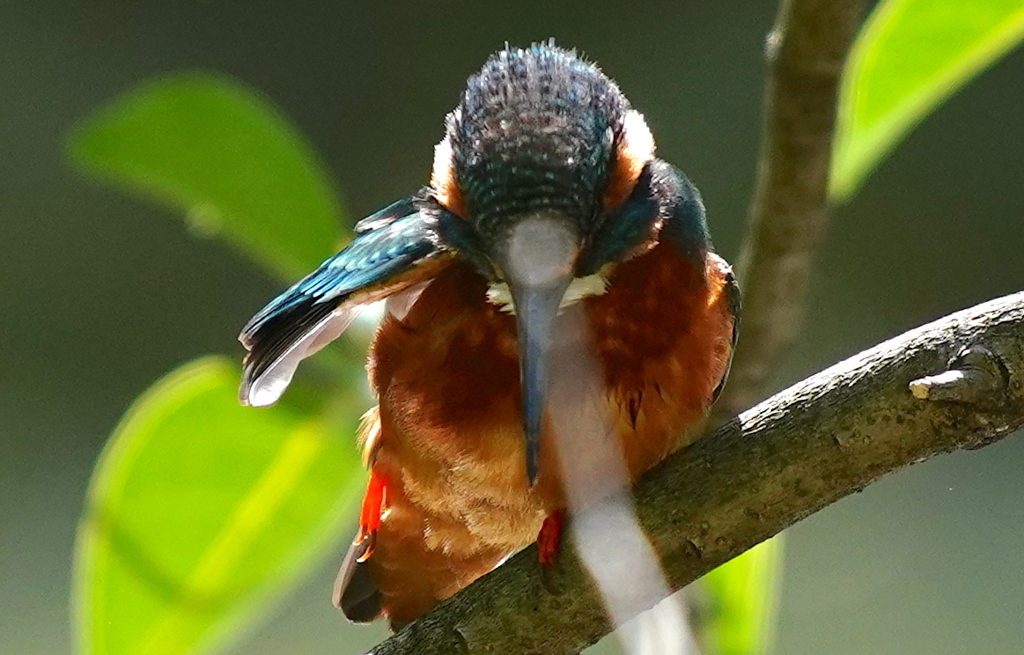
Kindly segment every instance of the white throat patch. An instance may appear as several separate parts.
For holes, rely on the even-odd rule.
[[[585,297],[605,294],[607,290],[607,280],[600,272],[581,278],[573,279],[561,301],[559,308],[561,310],[578,302]],[[511,314],[515,314],[514,306],[510,290],[506,283],[495,283],[490,285],[487,291],[487,300],[494,305],[498,306],[500,310]]]

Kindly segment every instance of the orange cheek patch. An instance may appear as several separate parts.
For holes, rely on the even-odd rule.
[[[455,178],[454,169],[454,154],[449,136],[445,136],[445,138],[435,146],[434,158],[430,184],[435,198],[446,208],[457,215],[464,218],[466,215],[463,197]]]
[[[653,158],[655,148],[653,137],[642,116],[639,112],[632,110],[625,116],[622,136],[615,155],[616,165],[603,200],[605,208],[609,209],[618,205],[628,197],[645,165]]]

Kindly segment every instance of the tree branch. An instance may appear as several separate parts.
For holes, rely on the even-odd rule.
[[[797,332],[805,300],[811,266],[826,225],[829,168],[840,78],[846,56],[859,26],[865,3],[861,0],[784,0],[767,45],[769,72],[765,93],[761,151],[750,221],[736,268],[744,298],[742,337],[738,345],[729,382],[715,406],[713,424],[735,415],[764,397],[769,379]]]
[[[942,452],[986,446],[1024,424],[1024,297],[1024,293],[1000,298],[939,320],[870,349],[777,394],[668,460],[647,474],[637,488],[637,509],[642,525],[660,555],[670,585],[676,590],[808,515],[894,471]],[[373,655],[479,653],[574,654],[611,631],[601,601],[572,548],[562,548],[556,572],[541,570],[532,546],[376,648]],[[657,598],[631,598],[634,614],[651,606]],[[941,393],[921,393],[922,388],[946,390]]]

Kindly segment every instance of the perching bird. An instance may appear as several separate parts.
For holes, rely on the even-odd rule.
[[[739,294],[729,265],[712,251],[700,194],[683,173],[654,156],[654,141],[644,120],[607,76],[574,53],[547,44],[498,52],[470,79],[435,151],[430,186],[359,222],[352,243],[266,306],[245,326],[240,339],[248,350],[240,395],[244,405],[270,406],[284,393],[300,361],[340,335],[361,306],[387,297],[389,308],[370,351],[368,371],[380,405],[367,413],[359,436],[370,477],[357,535],[338,580],[334,600],[353,621],[370,621],[385,615],[397,628],[415,619],[541,535],[541,560],[553,561],[566,504],[547,401],[550,379],[559,375],[559,342],[566,311],[581,311],[589,327],[590,347],[603,375],[603,390],[583,400],[605,411],[610,432],[619,439],[630,481],[697,435],[705,415],[725,380],[736,335]]]

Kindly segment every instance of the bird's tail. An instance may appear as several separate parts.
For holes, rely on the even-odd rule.
[[[451,517],[428,517],[397,488],[387,485],[379,471],[372,471],[357,535],[343,563],[334,588],[333,602],[352,622],[370,622],[386,615],[393,629],[398,630],[495,567],[509,554],[506,549],[483,547],[460,554],[449,552],[441,545],[429,543],[427,526]],[[366,517],[380,516],[376,523]]]

